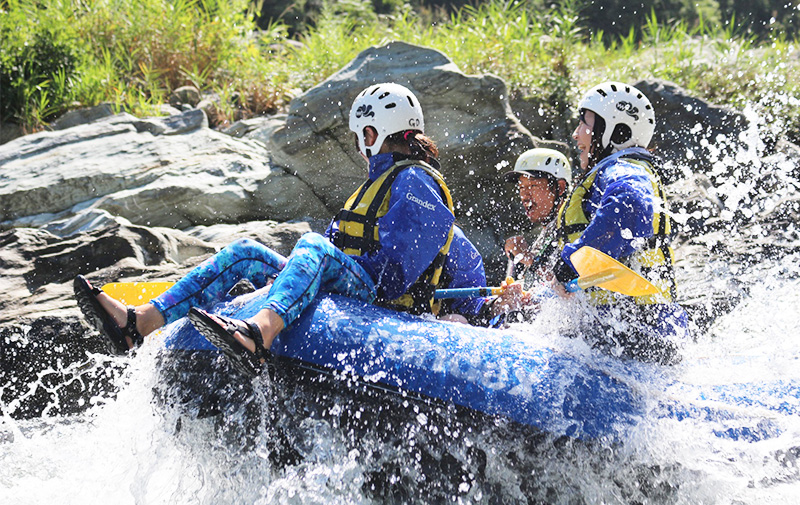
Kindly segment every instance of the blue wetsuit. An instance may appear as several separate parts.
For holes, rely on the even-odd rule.
[[[271,278],[276,278],[263,305],[278,314],[288,327],[321,291],[340,294],[368,302],[374,301],[379,294],[387,298],[399,296],[407,290],[430,264],[443,245],[454,219],[441,197],[438,184],[423,170],[411,167],[401,172],[392,186],[388,212],[378,220],[381,249],[359,256],[348,256],[334,246],[326,237],[310,232],[300,239],[288,259],[257,242],[246,239],[236,241],[199,265],[171,288],[152,301],[168,323],[186,315],[191,306],[207,307],[222,300],[229,289],[242,278],[247,278],[258,288],[265,286]],[[452,287],[485,286],[482,259],[472,245],[457,228],[445,270],[454,280]],[[380,154],[370,158],[369,177],[374,180],[394,164],[393,154]],[[460,309],[477,311],[483,301],[479,299],[461,301]],[[328,236],[337,229],[337,223],[333,221],[326,232]]]

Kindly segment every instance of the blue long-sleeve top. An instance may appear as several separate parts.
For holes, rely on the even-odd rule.
[[[636,239],[645,239],[654,235],[653,224],[655,197],[650,176],[643,167],[625,160],[625,155],[651,156],[646,150],[639,148],[630,148],[618,152],[602,160],[586,176],[596,171],[597,175],[583,204],[583,210],[590,222],[586,229],[576,241],[566,244],[561,254],[562,258],[570,267],[574,267],[570,261],[570,255],[580,248],[587,245],[595,248],[617,259],[630,255],[642,246],[636,245]]]
[[[444,201],[437,183],[424,169],[412,166],[400,171],[391,188],[388,212],[378,219],[380,248],[376,251],[353,257],[372,278],[382,296],[388,299],[394,299],[404,294],[432,262],[446,240],[450,229],[454,222],[454,217]],[[369,158],[369,180],[374,181],[394,165],[396,159],[403,159],[403,155],[396,153],[382,153]],[[325,232],[325,236],[330,238],[338,228],[338,222],[333,221]]]
[[[448,288],[484,287],[487,283],[482,257],[475,247],[464,234],[458,226],[454,226],[454,236],[444,269],[443,276],[449,280]],[[449,311],[465,315],[477,315],[487,299],[480,297],[454,299],[449,302]]]

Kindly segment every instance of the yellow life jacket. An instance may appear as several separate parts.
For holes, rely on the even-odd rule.
[[[388,212],[392,185],[399,174],[405,169],[411,166],[422,168],[438,183],[448,209],[454,214],[454,208],[451,195],[440,173],[430,165],[420,160],[404,160],[397,162],[374,181],[367,181],[347,199],[343,209],[337,214],[338,230],[333,236],[332,243],[346,254],[357,256],[380,249],[379,225],[378,220]],[[419,314],[427,312],[438,313],[440,304],[433,301],[433,295],[441,280],[442,273],[453,238],[453,226],[451,226],[446,241],[431,264],[409,288],[406,293],[394,300],[377,300],[377,304],[398,310]]]
[[[623,156],[617,159],[640,166],[648,173],[655,196],[661,200],[661,209],[656,209],[653,216],[653,227],[654,235],[648,239],[644,248],[635,252],[629,256],[617,259],[630,268],[644,276],[659,289],[660,293],[645,296],[631,297],[637,304],[665,303],[674,300],[676,296],[676,286],[674,272],[674,253],[671,245],[671,219],[666,212],[666,196],[659,177],[651,163],[643,157]],[[576,241],[588,226],[590,222],[583,209],[583,203],[590,193],[591,188],[599,171],[595,170],[582,180],[575,188],[559,210],[557,217],[557,223],[559,234],[559,249],[563,250],[564,244]],[[595,304],[611,304],[618,300],[621,295],[597,288],[588,288],[589,296]]]

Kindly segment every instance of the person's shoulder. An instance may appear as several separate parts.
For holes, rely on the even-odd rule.
[[[476,249],[476,248],[470,239],[466,235],[462,229],[458,225],[454,224],[453,225],[454,239],[453,237],[454,242],[458,241],[466,247],[472,249]]]
[[[622,178],[639,177],[648,177],[648,172],[643,163],[633,159],[628,159],[623,157],[615,159],[602,168],[598,175],[604,179],[609,181]]]
[[[460,265],[465,264],[475,264],[476,261],[483,262],[482,256],[475,246],[458,226],[453,224],[453,238],[448,258],[448,262]]]
[[[474,245],[470,241],[463,232],[457,225],[453,224],[453,238],[452,243],[454,249],[474,249]]]
[[[426,185],[435,185],[437,184],[433,177],[426,168],[419,164],[414,163],[403,169],[397,177],[398,182],[403,182],[409,184],[422,182]]]
[[[401,171],[404,173],[419,177],[424,176],[430,177],[430,169],[422,162],[415,160],[409,160],[408,165]]]

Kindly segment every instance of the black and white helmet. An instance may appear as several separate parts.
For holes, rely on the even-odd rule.
[[[357,134],[359,150],[368,157],[379,152],[386,137],[395,133],[410,130],[418,131],[424,134],[424,122],[422,109],[419,102],[411,91],[402,85],[391,83],[384,83],[371,86],[360,93],[354,101],[350,111],[349,128]],[[377,131],[377,138],[373,146],[366,146],[363,130],[369,125]]]
[[[612,152],[631,147],[638,147],[647,148],[653,136],[655,127],[655,115],[652,105],[646,96],[635,87],[617,82],[606,82],[592,88],[581,100],[578,106],[580,111],[588,109],[604,119],[605,125],[601,141],[601,148],[606,149],[610,146]]]

